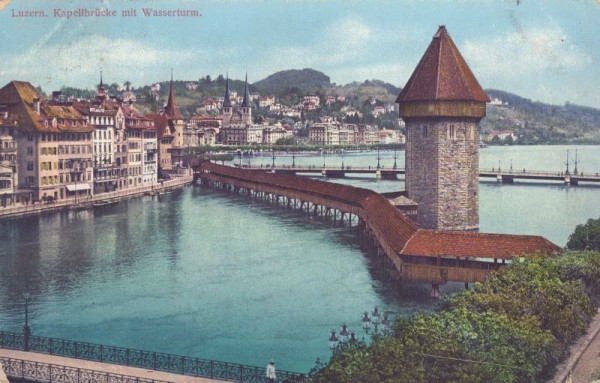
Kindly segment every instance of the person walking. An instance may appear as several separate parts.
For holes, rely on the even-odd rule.
[[[276,375],[274,363],[275,365],[275,363],[273,359],[272,358],[266,368],[266,373],[267,383],[276,383]]]

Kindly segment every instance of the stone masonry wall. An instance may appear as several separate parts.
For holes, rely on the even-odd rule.
[[[418,211],[418,222],[422,227],[449,230],[476,230],[479,226],[478,210],[479,132],[478,123],[471,119],[458,119],[438,120],[420,119],[407,122],[406,175],[406,189],[409,197],[419,204]]]

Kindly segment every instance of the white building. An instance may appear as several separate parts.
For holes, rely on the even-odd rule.
[[[145,186],[153,185],[157,182],[158,176],[158,145],[156,128],[151,124],[142,132],[143,140],[142,144],[143,146],[142,173],[142,185]]]

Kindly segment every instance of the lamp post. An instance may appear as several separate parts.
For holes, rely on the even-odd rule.
[[[344,322],[340,328],[339,337],[337,334],[335,329],[332,329],[329,336],[329,347],[332,352],[334,352],[339,349],[341,349],[348,345],[355,345],[358,341],[354,332],[353,331],[349,331],[347,326]]]
[[[576,148],[576,154],[574,164],[574,175],[578,175],[578,167],[577,169],[578,161],[578,151]]]
[[[378,145],[377,150],[377,169],[380,169],[380,149]]]
[[[326,166],[325,159],[325,150],[324,148],[322,152],[323,154],[323,168],[327,167]]]
[[[394,160],[393,169],[397,169],[397,148],[394,148]]]
[[[28,302],[30,298],[30,296],[29,292],[26,292],[22,294],[25,301],[25,324],[23,328],[23,350],[25,351],[29,351],[29,341],[31,333],[31,331],[28,322]]]
[[[566,169],[565,175],[569,175],[570,174],[569,169],[569,150],[567,150],[567,154]]]
[[[329,338],[329,347],[332,352],[336,350],[338,346],[339,342],[339,340],[334,329],[332,329]]]
[[[275,151],[273,147],[272,150],[272,167],[275,167]]]
[[[366,310],[363,314],[362,323],[363,330],[368,334],[372,335],[376,337],[380,335],[385,335],[389,334],[391,321],[390,320],[387,313],[383,313],[383,319],[380,319],[382,315],[377,306],[376,306],[371,314],[371,318],[369,318],[369,314]]]
[[[292,156],[293,161],[292,164],[292,168],[295,168],[295,154],[293,151]]]
[[[342,162],[341,167],[343,171],[344,168],[344,151],[342,148],[341,153]]]

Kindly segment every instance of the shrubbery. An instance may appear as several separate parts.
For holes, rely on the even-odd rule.
[[[589,250],[600,251],[600,219],[589,219],[586,224],[578,225],[575,230],[570,236],[566,247],[573,250]]]
[[[599,302],[600,282],[600,252],[570,252],[556,257],[532,259],[517,263],[491,275],[485,283],[475,284],[471,291],[465,291],[446,299],[436,313],[418,315],[408,318],[397,318],[392,336],[376,339],[369,345],[350,346],[334,354],[328,364],[313,378],[316,383],[401,382],[528,382],[543,381],[550,376],[573,342],[585,332]]]

